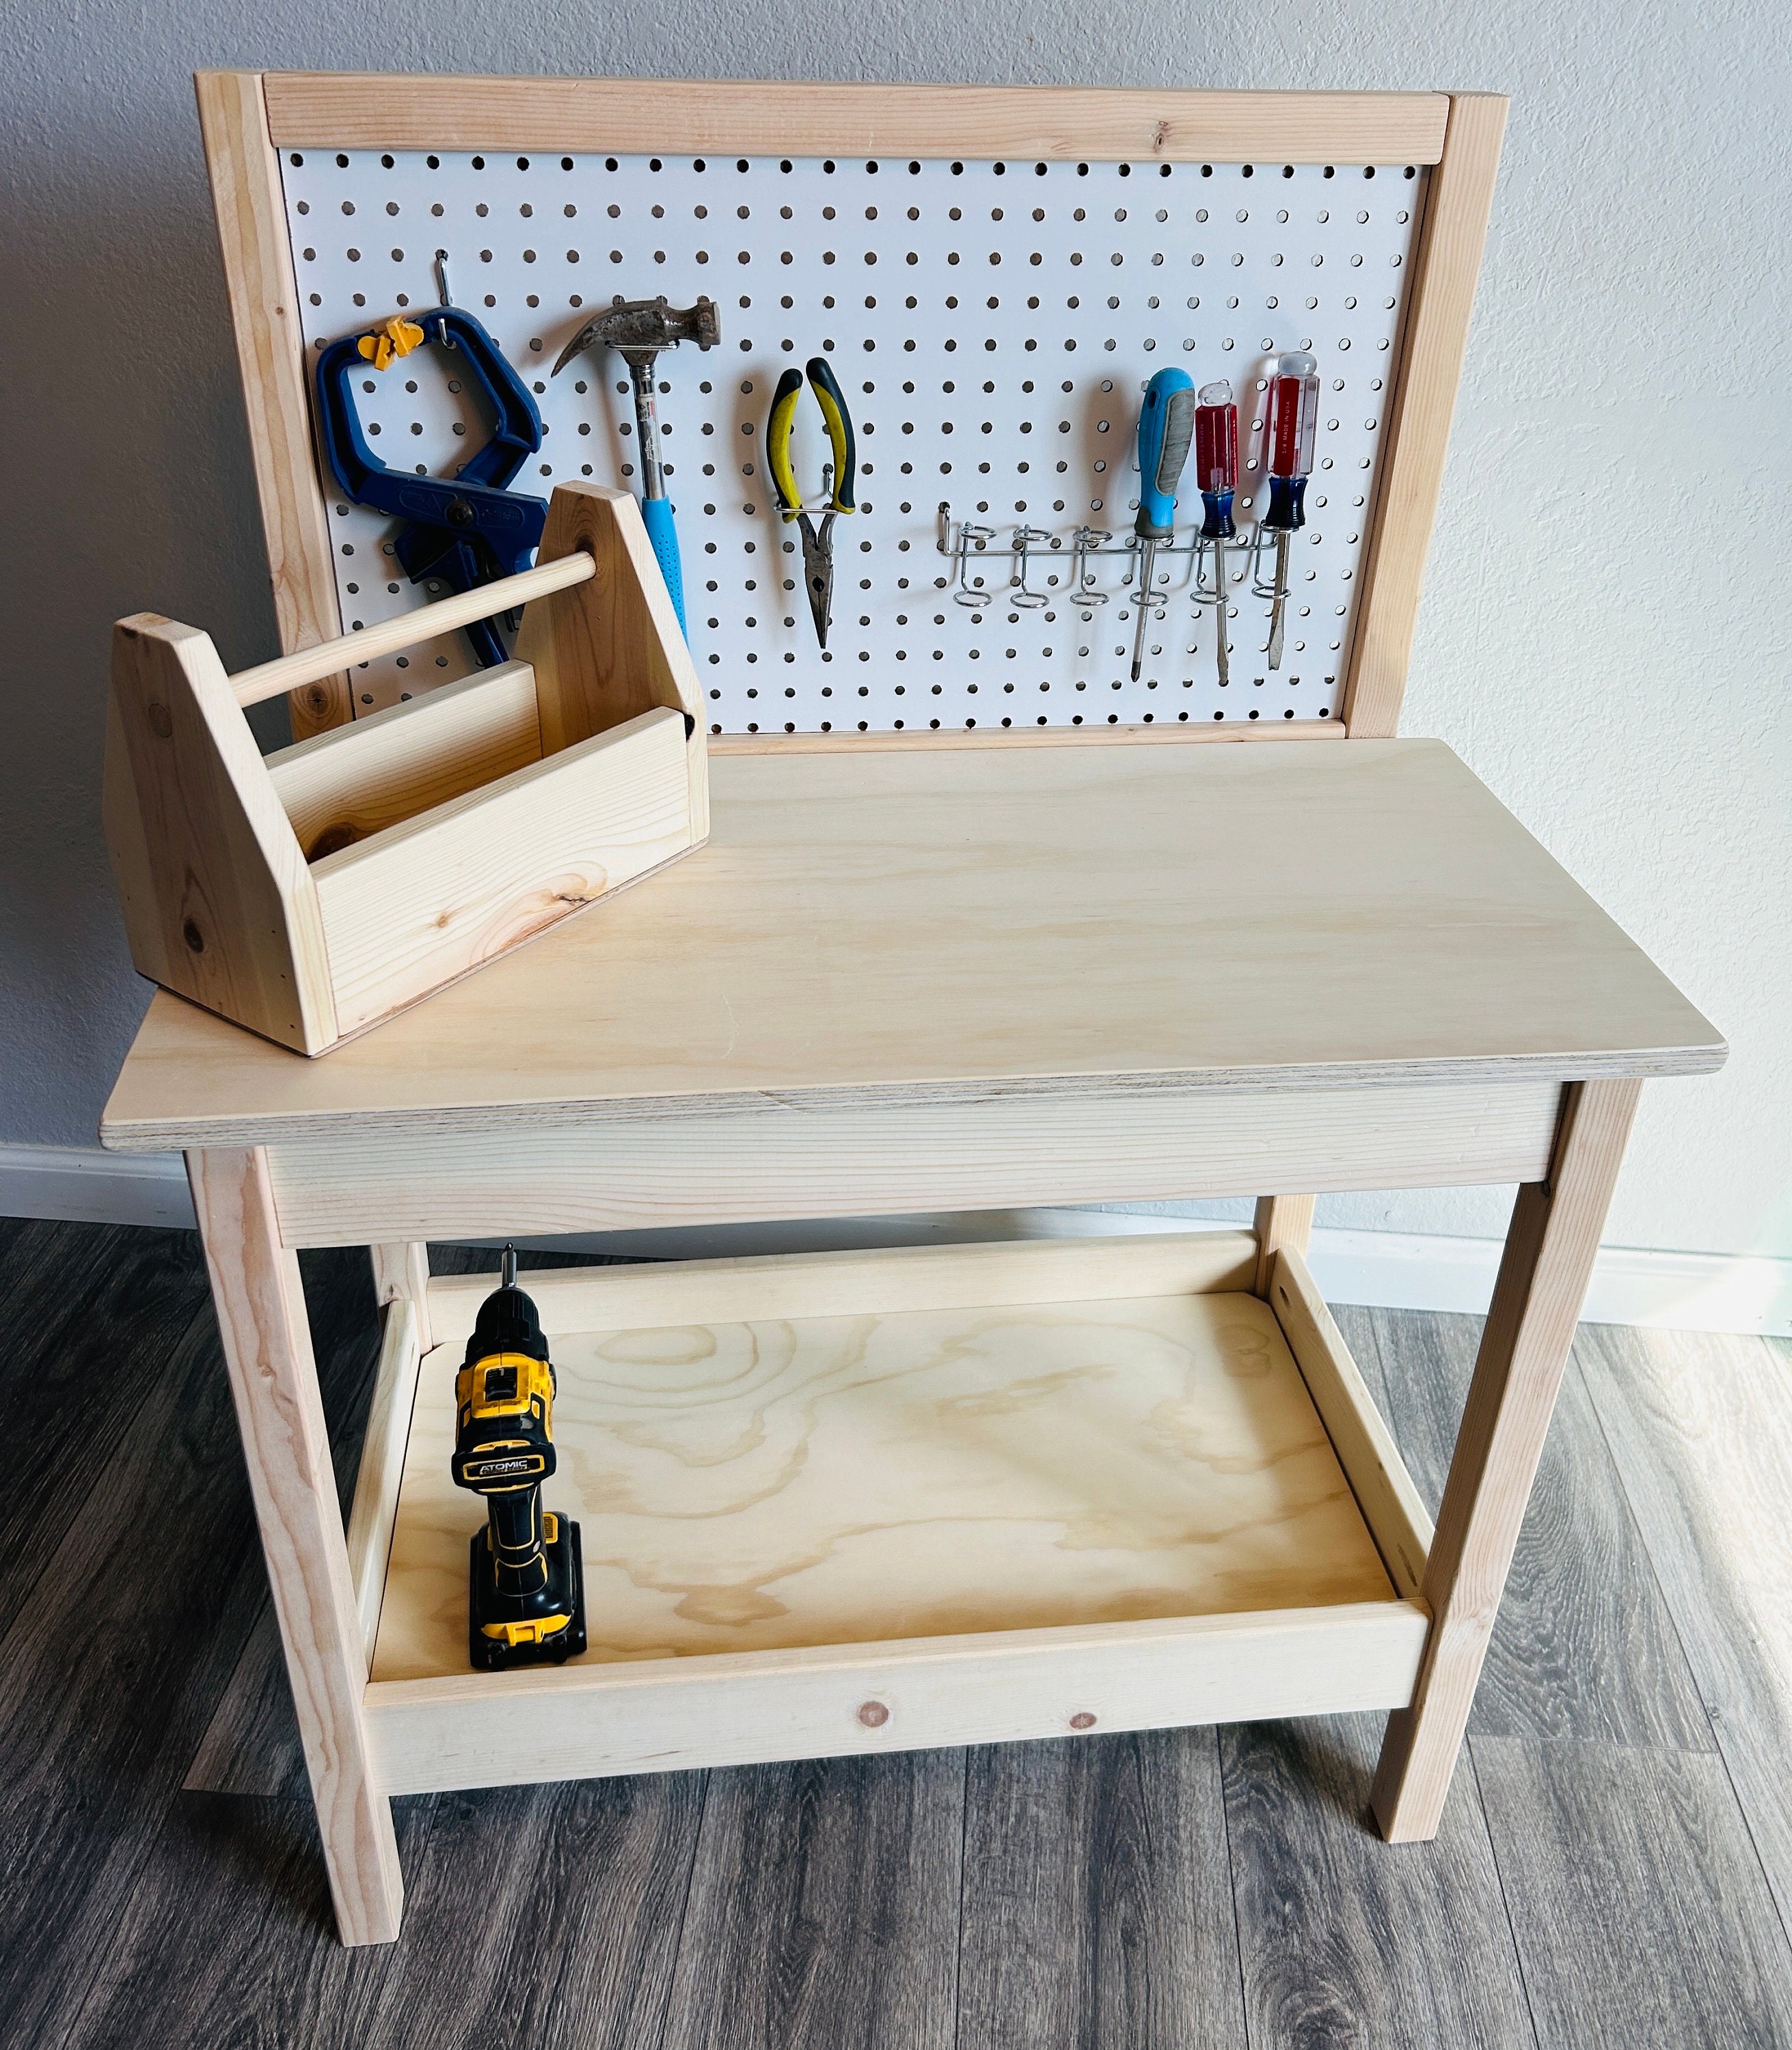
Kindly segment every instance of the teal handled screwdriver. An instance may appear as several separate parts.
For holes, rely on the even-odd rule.
[[[853,428],[844,396],[826,358],[818,356],[809,360],[806,370],[826,423],[833,455],[826,505],[818,532],[802,505],[802,493],[793,466],[791,446],[798,400],[803,389],[804,375],[793,365],[785,370],[776,388],[767,423],[766,455],[785,523],[799,522],[806,585],[819,648],[826,650],[830,618],[833,580],[833,528],[837,515],[853,513],[856,456]]]
[[[1305,525],[1304,495],[1314,464],[1319,391],[1316,360],[1309,352],[1299,351],[1282,354],[1270,383],[1267,406],[1267,444],[1270,477],[1270,502],[1261,523],[1260,533],[1274,534],[1275,545],[1274,578],[1268,593],[1271,606],[1267,660],[1270,670],[1279,668],[1283,653],[1285,611],[1289,593],[1288,554],[1290,535]]]
[[[1140,678],[1147,620],[1151,611],[1156,551],[1161,543],[1173,539],[1176,490],[1188,457],[1193,433],[1196,398],[1192,379],[1180,368],[1167,368],[1155,373],[1147,386],[1138,420],[1138,438],[1140,499],[1134,531],[1141,543],[1141,571],[1137,590],[1137,621],[1130,674],[1134,682]]]

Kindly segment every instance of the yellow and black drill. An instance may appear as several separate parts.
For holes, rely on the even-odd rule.
[[[451,1467],[455,1483],[487,1499],[488,1522],[470,1541],[468,1652],[474,1667],[490,1671],[545,1661],[560,1664],[587,1647],[580,1531],[576,1523],[541,1508],[541,1483],[556,1470],[552,1423],[556,1378],[534,1301],[516,1285],[515,1249],[505,1248],[500,1286],[482,1303],[456,1382],[456,1441]]]

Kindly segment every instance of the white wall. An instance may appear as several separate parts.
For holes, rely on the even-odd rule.
[[[1204,10],[1162,0],[845,5],[840,0],[599,8],[555,0],[282,0],[249,10],[224,0],[14,1],[0,25],[0,363],[4,364],[7,488],[1,493],[0,1039],[0,1140],[84,1147],[146,996],[127,961],[99,836],[97,793],[107,622],[146,606],[207,625],[232,668],[275,652],[248,455],[188,73],[204,65],[1290,87],[1473,88],[1511,92],[1514,112],[1417,645],[1406,729],[1446,737],[1731,1037],[1731,1062],[1719,1078],[1651,1088],[1607,1237],[1620,1245],[1792,1253],[1792,1054],[1785,551],[1792,538],[1792,414],[1780,303],[1792,229],[1784,133],[1792,60],[1767,0],[1649,12],[1612,0],[1489,0],[1419,13],[1389,0],[1270,0]],[[1333,1198],[1321,1211],[1331,1226],[1474,1235],[1503,1230],[1503,1198],[1492,1191]]]

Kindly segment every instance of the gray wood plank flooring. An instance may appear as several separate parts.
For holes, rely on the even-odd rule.
[[[1747,1337],[1583,1327],[1576,1347],[1595,1407],[1677,1625],[1786,1927],[1792,1930],[1792,1343]]]
[[[1792,2044],[1792,1344],[1583,1327],[1443,1830],[1432,1845],[1386,1847],[1364,1822],[1380,1719],[1350,1717],[425,1797],[395,1803],[408,1901],[399,1943],[353,1953],[337,1945],[196,1239],[189,1234],[0,1222],[0,1401],[55,1455],[54,1486],[28,1463],[0,1512],[0,2046],[600,2045],[600,2050],[1144,2050],[1179,2047]],[[1340,1320],[1427,1495],[1439,1492],[1479,1328],[1475,1319],[1345,1309]],[[377,1335],[364,1254],[307,1255],[303,1265],[342,1491],[350,1486]],[[457,1252],[437,1262],[476,1271],[494,1256]]]
[[[1236,1931],[1215,1731],[1200,1728],[984,1748],[967,1753],[958,2034],[958,2050],[1027,2050],[1047,2043],[1074,2050],[1164,2050],[1196,2044],[1208,2050],[1245,2050]]]
[[[1251,2043],[1315,2049],[1373,2045],[1375,2050],[1505,2050],[1534,2041],[1505,1905],[1484,1817],[1466,1773],[1456,1775],[1438,1838],[1429,1844],[1388,1847],[1364,1822],[1383,1718],[1341,1717],[1222,1730],[1225,1800]]]
[[[1711,1754],[1560,1740],[1544,1743],[1478,1736],[1470,1740],[1474,1779],[1488,1819],[1540,2050],[1570,2050],[1592,2041],[1619,2044],[1631,2050],[1739,2050],[1792,2041],[1792,1955],[1721,1760]]]

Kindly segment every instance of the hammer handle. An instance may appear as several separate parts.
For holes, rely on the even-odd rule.
[[[688,639],[680,553],[670,501],[662,497],[644,499],[640,505],[646,531],[664,579],[681,630]]]

